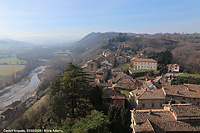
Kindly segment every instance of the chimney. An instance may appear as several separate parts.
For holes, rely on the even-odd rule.
[[[149,113],[149,114],[153,115],[153,112],[150,108]]]

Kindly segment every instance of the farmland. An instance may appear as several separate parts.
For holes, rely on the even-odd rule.
[[[26,61],[17,59],[18,58],[5,58],[0,60],[0,64],[9,65],[21,65],[19,64],[24,65],[26,64]]]
[[[200,78],[200,75],[198,74],[193,74],[183,73],[185,74],[181,74],[180,76],[185,77],[189,77],[192,76],[190,77]]]
[[[10,75],[16,72],[24,69],[26,67],[23,65],[0,65],[0,75]]]

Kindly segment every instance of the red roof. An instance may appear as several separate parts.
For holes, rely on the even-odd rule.
[[[136,58],[132,58],[134,59],[130,59],[136,62],[148,62],[157,63],[157,61],[153,59],[148,59]]]

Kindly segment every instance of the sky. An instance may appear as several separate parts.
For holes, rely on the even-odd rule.
[[[4,39],[6,38],[25,41],[31,41],[35,42],[52,40],[61,41],[67,41],[80,39],[91,32],[109,32],[113,31],[118,32],[147,33],[153,34],[156,33],[172,33],[176,32],[181,33],[191,33],[200,32],[200,0],[0,0],[0,39]]]

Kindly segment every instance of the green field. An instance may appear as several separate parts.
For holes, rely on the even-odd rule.
[[[197,78],[200,78],[200,74],[193,74],[183,73],[185,74],[181,74],[180,76],[185,77],[189,77],[189,76]]]
[[[130,65],[130,63],[126,63],[128,64],[123,64],[118,66],[118,67],[123,69],[124,71],[128,69],[129,69]]]
[[[53,52],[58,55],[68,56],[70,52],[70,50],[65,50],[67,51],[61,51]]]
[[[16,72],[24,69],[26,67],[23,65],[0,65],[0,75],[10,75]]]
[[[126,97],[129,97],[129,91],[125,90],[122,90],[120,91],[121,93],[126,95]]]
[[[3,58],[5,59],[1,59],[0,62],[2,64],[14,65],[23,64],[23,65],[26,64],[26,61],[17,59],[18,58]]]

